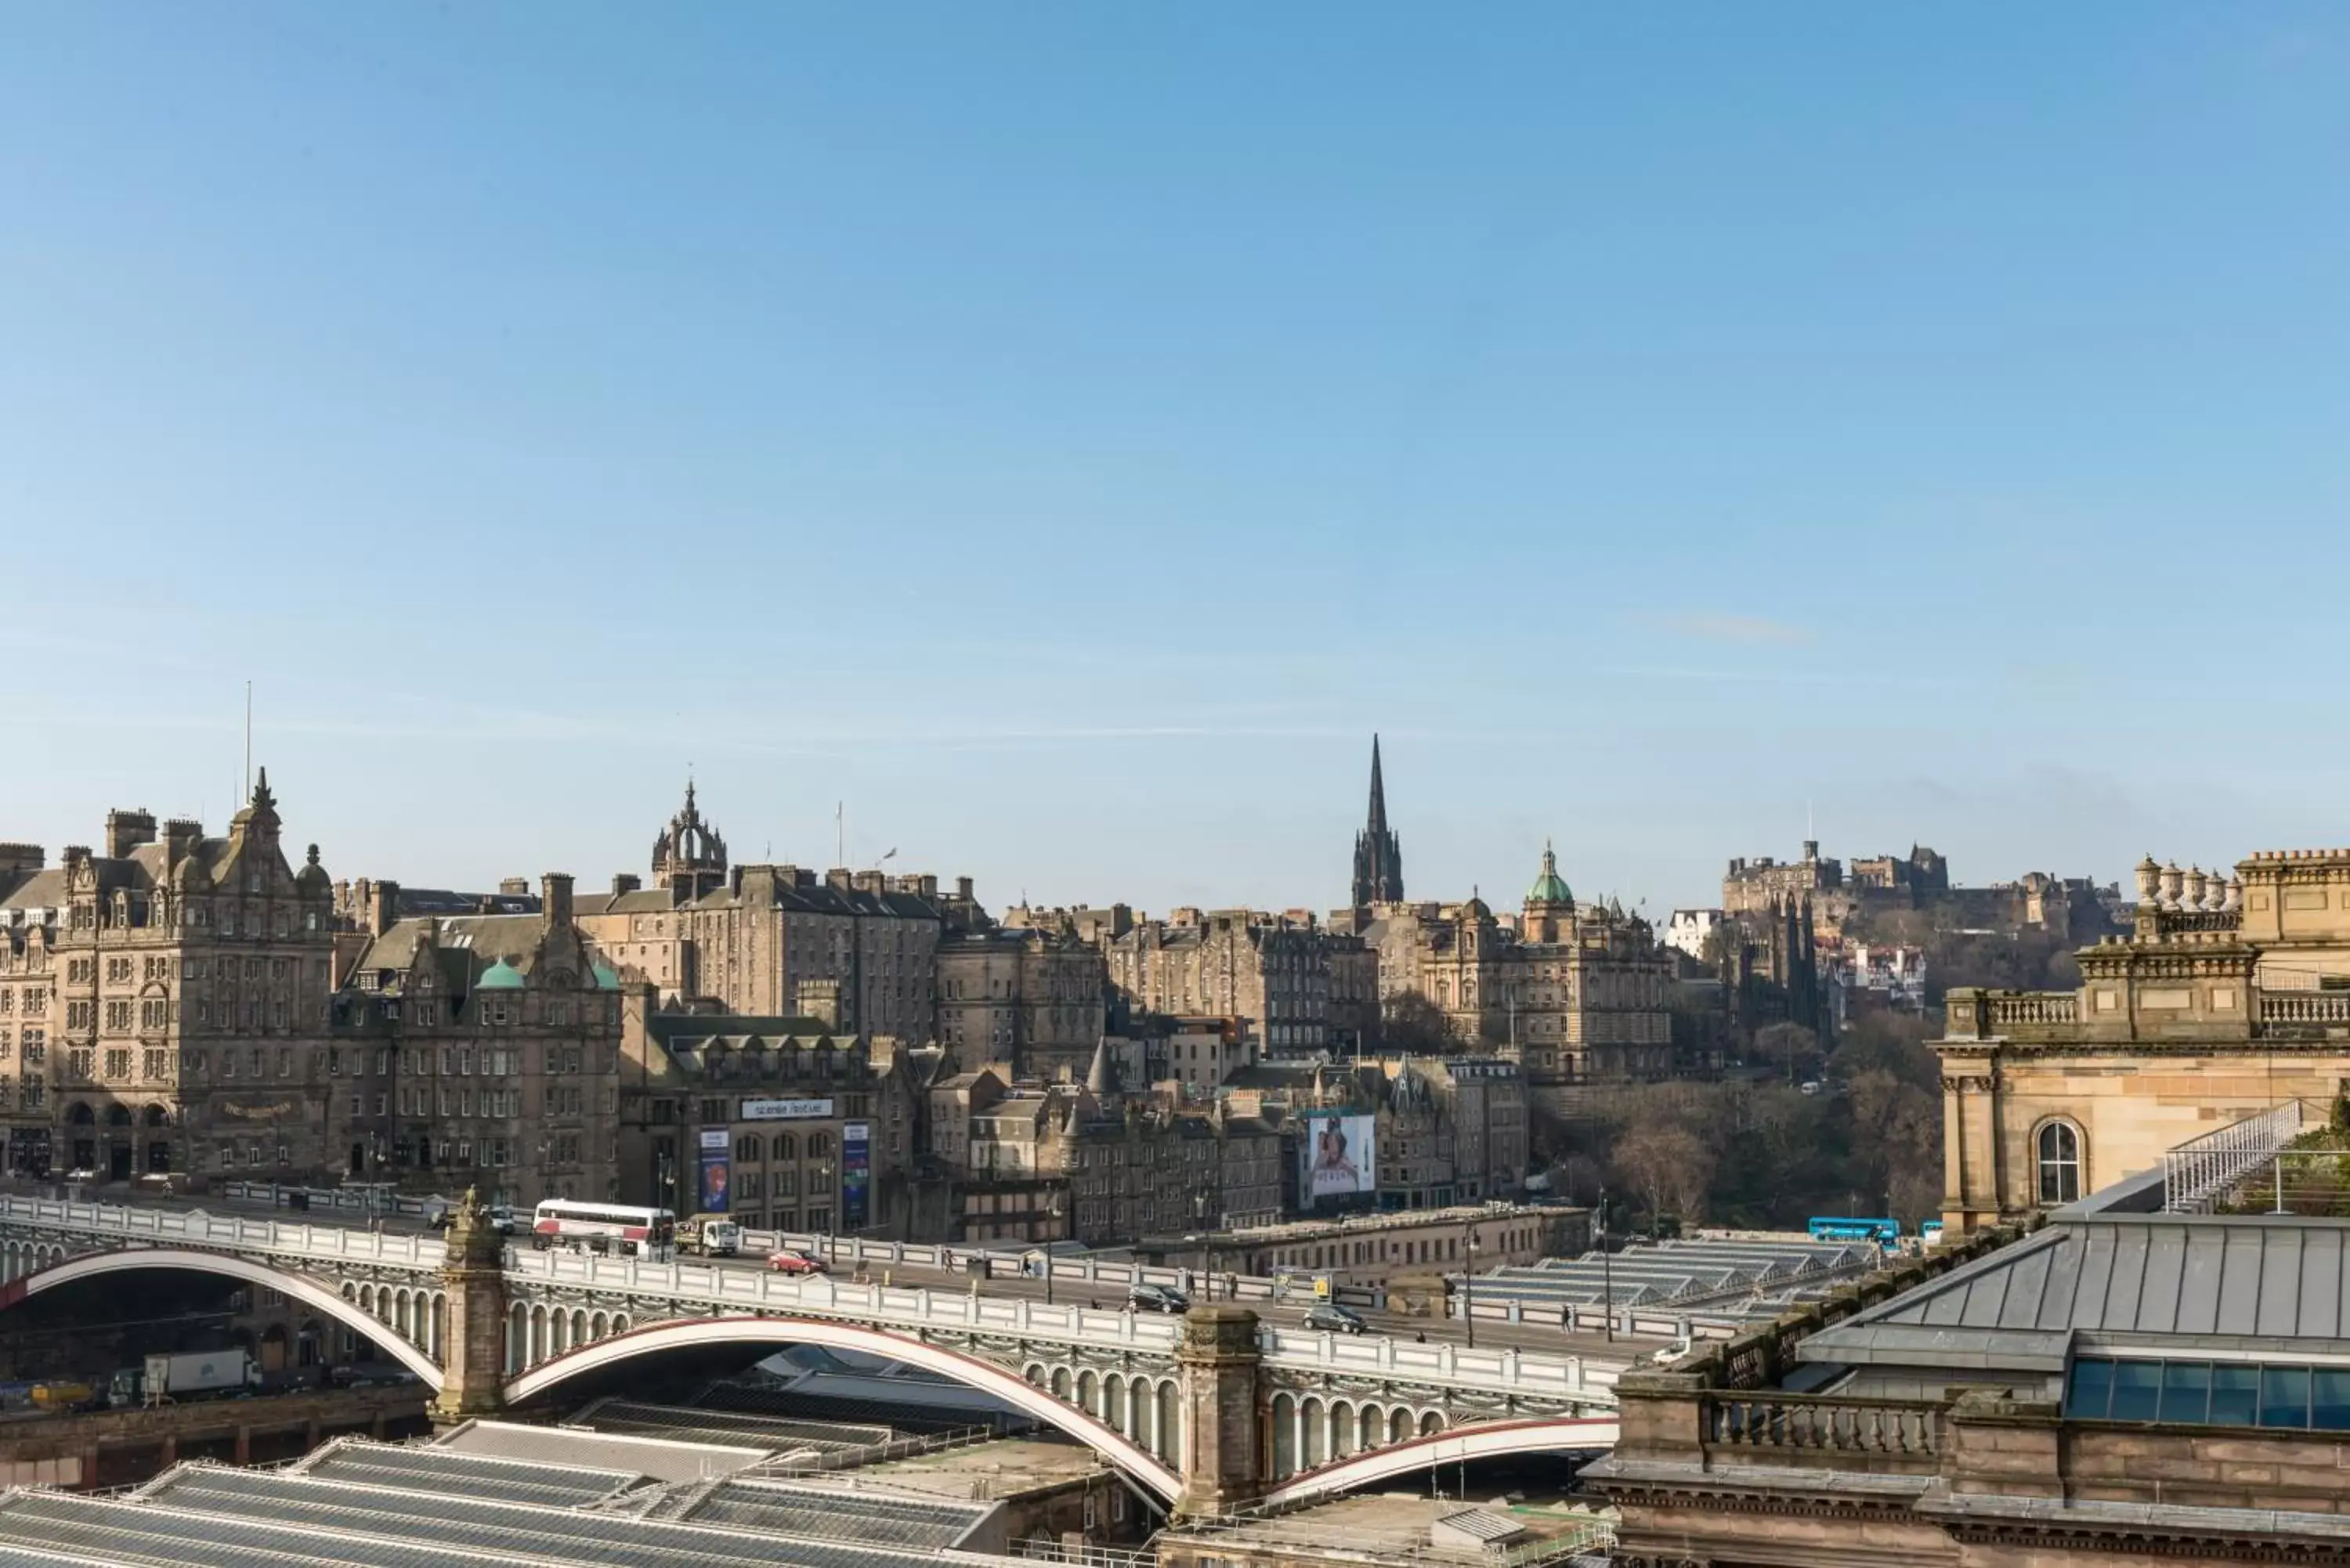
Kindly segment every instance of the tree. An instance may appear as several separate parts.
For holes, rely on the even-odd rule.
[[[1798,1063],[1808,1064],[1818,1054],[1818,1038],[1810,1029],[1792,1023],[1781,1023],[1765,1026],[1756,1034],[1756,1053],[1762,1060],[1780,1062],[1789,1084],[1796,1083]]]
[[[1432,1055],[1448,1054],[1460,1049],[1460,1039],[1451,1018],[1420,991],[1409,989],[1389,997],[1384,1005],[1378,1030],[1379,1048],[1386,1053]]]
[[[1637,1127],[1619,1140],[1612,1155],[1619,1178],[1645,1199],[1650,1218],[1671,1213],[1690,1223],[1702,1218],[1714,1162],[1711,1149],[1692,1131],[1676,1125],[1659,1123]]]

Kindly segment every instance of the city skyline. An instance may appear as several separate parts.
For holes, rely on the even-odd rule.
[[[574,877],[584,890],[602,888],[616,875],[645,875],[644,831],[668,819],[691,788],[707,824],[726,835],[732,865],[793,864],[814,869],[879,870],[891,876],[930,873],[946,881],[970,875],[981,904],[998,913],[1024,903],[1038,908],[1125,905],[1158,916],[1178,908],[1307,910],[1319,918],[1351,903],[1346,875],[1354,838],[1365,826],[1361,773],[1352,805],[1323,801],[1309,815],[1331,819],[1336,846],[1328,856],[1338,867],[1328,897],[1223,897],[1209,870],[1197,868],[1184,887],[1206,891],[1153,900],[1118,890],[1065,896],[1021,880],[1014,854],[1009,879],[992,880],[967,863],[1003,858],[1002,846],[988,855],[960,857],[952,846],[930,855],[912,852],[889,831],[857,821],[851,801],[834,801],[819,832],[781,841],[760,831],[754,814],[732,809],[704,772],[684,771],[664,805],[633,826],[601,821],[588,841],[609,852],[610,864],[557,854],[542,865],[463,856],[452,862],[433,858],[438,825],[407,820],[396,865],[351,864],[311,828],[336,816],[335,805],[291,799],[281,763],[276,789],[288,814],[287,842],[315,842],[333,876],[485,893],[515,877],[536,888],[541,873],[554,869]],[[1731,858],[1798,860],[1807,837],[1819,841],[1821,856],[1843,862],[1927,846],[1952,859],[1955,884],[1983,887],[2037,871],[2128,888],[2137,855],[2121,867],[2085,868],[2073,862],[1978,866],[1952,854],[1930,835],[1898,834],[1880,841],[1837,838],[1821,826],[1814,803],[1806,802],[1804,816],[1783,841],[1721,846],[1711,877],[1686,898],[1663,898],[1644,887],[1604,884],[1577,873],[1577,852],[1589,846],[1563,834],[1545,834],[1527,846],[1523,866],[1455,884],[1412,852],[1422,842],[1459,844],[1458,826],[1435,815],[1424,825],[1390,808],[1385,820],[1403,839],[1410,865],[1409,902],[1451,904],[1477,895],[1499,911],[1513,910],[1550,849],[1578,900],[1615,900],[1660,927],[1671,909],[1720,907],[1723,867]],[[209,832],[224,831],[229,812],[206,813],[206,803],[162,807],[134,788],[130,794],[83,804],[86,821],[69,821],[47,836],[15,826],[17,838],[42,846],[54,865],[66,846],[94,842],[103,812],[120,807],[198,819]],[[2199,861],[2155,845],[2143,853],[2221,871],[2269,846],[2249,844],[2233,854]],[[1390,737],[1364,736],[1356,762],[1367,772],[1372,749]],[[220,793],[240,805],[252,785],[232,780]],[[1262,888],[1266,881],[1241,869],[1232,881]],[[255,756],[256,772],[272,764],[265,752]],[[360,823],[361,837],[380,829]]]
[[[1700,903],[1728,855],[1786,852],[1807,810],[1833,846],[1937,845],[1970,877],[2044,866],[2116,878],[2144,852],[2201,861],[2341,836],[2332,784],[2350,756],[2307,717],[2330,695],[2328,617],[2263,612],[2279,587],[2349,567],[2338,409],[2350,226],[2327,202],[2350,142],[2350,26],[2334,7],[2173,5],[1938,21],[1848,6],[1807,30],[1748,7],[1615,16],[1527,6],[1474,35],[1397,7],[1263,16],[789,13],[739,6],[657,24],[618,9],[358,15],[267,5],[202,15],[90,5],[28,14],[0,62],[0,506],[9,515],[7,652],[12,832],[78,836],[91,800],[224,814],[244,680],[260,683],[261,747],[338,866],[446,880],[620,857],[693,763],[745,846],[828,860],[833,802],[849,801],[853,852],[966,868],[997,897],[1278,903],[1340,895],[1365,736],[1388,734],[1419,887],[1511,886],[1550,837],[1577,886]],[[2290,773],[2243,740],[2284,727],[2300,738]]]

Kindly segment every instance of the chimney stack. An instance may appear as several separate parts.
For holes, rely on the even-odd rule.
[[[611,891],[616,897],[641,890],[642,883],[640,877],[632,873],[618,873],[612,877]]]
[[[105,820],[104,840],[106,858],[125,858],[137,847],[156,841],[156,820],[152,813],[143,810],[115,809],[109,812]]]
[[[527,897],[529,892],[528,881],[526,877],[515,877],[502,879],[497,889],[501,896],[518,897]]]
[[[550,929],[569,927],[573,919],[573,877],[566,873],[546,873],[542,877],[542,919]]]
[[[377,880],[370,886],[369,922],[370,933],[380,937],[387,932],[397,919],[396,911],[399,893],[399,883],[390,880]]]

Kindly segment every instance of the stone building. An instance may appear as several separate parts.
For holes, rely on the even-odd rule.
[[[1281,1129],[1286,1144],[1282,1168],[1286,1212],[1313,1207],[1298,1196],[1298,1160],[1315,1116],[1327,1113],[1372,1116],[1376,1153],[1371,1189],[1359,1206],[1394,1211],[1494,1199],[1522,1189],[1531,1159],[1531,1092],[1519,1064],[1503,1057],[1462,1055],[1443,1058],[1388,1057],[1346,1063],[1262,1062],[1231,1076],[1222,1101],[1233,1114],[1256,1116]]]
[[[200,824],[123,809],[108,814],[102,853],[71,846],[53,868],[37,845],[0,844],[0,1123],[7,1138],[6,1168],[20,1175],[63,1175],[77,1168],[116,1180],[148,1172],[321,1181],[342,1164],[342,1099],[331,1092],[327,1044],[333,918],[331,884],[314,846],[297,870],[283,852],[280,815],[265,770],[224,837],[206,837]]]
[[[824,874],[791,865],[729,865],[724,840],[702,819],[691,784],[683,806],[655,841],[650,887],[630,874],[615,877],[610,892],[579,898],[577,918],[628,977],[644,979],[669,999],[705,997],[749,1016],[823,1016],[838,1032],[925,1040],[935,1027],[935,963],[941,932],[978,923],[968,877],[943,894],[936,877],[836,869]]]
[[[1773,1024],[1789,1023],[1824,1033],[1833,1021],[1821,967],[1818,932],[1821,925],[1812,894],[1773,894],[1759,909],[1741,910],[1724,925],[1723,975],[1738,1021],[1750,1032]]]
[[[2082,982],[2075,992],[2024,992],[1954,989],[1948,994],[1945,1037],[1936,1044],[1943,1074],[1947,1220],[1973,1227],[2062,1201],[2157,1164],[2165,1151],[2209,1131],[2297,1101],[2329,1106],[2350,1078],[2350,850],[2299,850],[2260,853],[2237,865],[2233,878],[2145,860],[2136,869],[2137,898],[2131,932],[2077,950]]]
[[[1329,1274],[1334,1284],[1378,1287],[1401,1280],[1460,1273],[1472,1260],[1478,1270],[1532,1264],[1545,1257],[1575,1255],[1590,1244],[1590,1212],[1580,1209],[1479,1203],[1429,1210],[1288,1220],[1265,1225],[1232,1227],[1204,1234],[1145,1237],[1136,1251],[1150,1264],[1188,1267],[1203,1273],[1232,1272],[1264,1276],[1285,1271]]]
[[[1527,1081],[1543,1088],[1615,1078],[1669,1075],[1676,1069],[1669,998],[1674,963],[1646,921],[1613,904],[1579,903],[1558,873],[1555,854],[1547,848],[1514,929],[1499,919],[1479,897],[1459,905],[1406,904],[1385,907],[1360,928],[1364,941],[1377,952],[1377,982],[1384,998],[1417,992],[1445,1013],[1461,1040],[1506,1052],[1523,1064]]]
[[[623,1199],[669,1208],[680,1215],[725,1211],[753,1229],[926,1239],[910,1179],[918,1136],[917,1103],[925,1090],[923,1054],[885,1036],[861,1039],[831,1032],[818,1020],[663,1011],[653,987],[631,987],[622,1012],[617,1145]]]
[[[1885,855],[1845,863],[1820,855],[1817,840],[1804,840],[1799,858],[1784,863],[1767,857],[1731,860],[1723,882],[1723,910],[1754,932],[1781,919],[1788,909],[1808,908],[1814,940],[1831,947],[1845,936],[1846,925],[1897,912],[1922,910],[1946,929],[2043,930],[2066,940],[2091,941],[2113,929],[2111,910],[2120,900],[2117,888],[2099,888],[2090,879],[2032,872],[2015,880],[1971,888],[1952,885],[1948,859],[1931,848],[1914,845],[1907,856]]]
[[[1531,1158],[1528,1085],[1518,1064],[1500,1058],[1461,1056],[1440,1060],[1387,1060],[1377,1064],[1385,1081],[1376,1125],[1378,1138],[1378,1205],[1386,1211],[1440,1208],[1513,1195],[1523,1189]]]
[[[1819,841],[1806,839],[1797,860],[1782,863],[1769,857],[1731,859],[1723,880],[1721,907],[1726,916],[1773,918],[1791,904],[1806,901],[1825,928],[1837,928],[1855,901],[1840,859],[1821,857]]]
[[[1166,920],[1142,920],[1106,946],[1108,980],[1122,1013],[1239,1018],[1271,1056],[1357,1051],[1377,1014],[1377,959],[1359,938],[1326,929],[1301,910],[1277,915],[1248,910],[1201,911],[1181,908]]]
[[[412,1191],[447,1194],[477,1188],[486,1199],[530,1206],[551,1197],[609,1202],[620,1195],[614,1137],[619,1111],[619,981],[575,919],[571,877],[549,873],[533,914],[394,918],[401,898],[396,883],[372,883],[367,925],[343,936],[326,1066],[329,1093],[347,1101],[345,1169]]]
[[[1105,1030],[1107,972],[1103,952],[1067,929],[1008,926],[989,929],[948,929],[936,948],[938,1017],[935,1037],[942,1045],[972,1059],[1008,1062],[1019,1076],[1049,1079],[1066,1072],[1083,1074]]]
[[[937,1104],[941,1096],[967,1096],[969,1130],[956,1174],[956,1240],[1040,1242],[1072,1240],[1090,1245],[1116,1244],[1162,1228],[1270,1221],[1282,1212],[1284,1140],[1278,1125],[1216,1105],[1196,1112],[1127,1090],[1110,1067],[1106,1045],[1081,1085],[1069,1082],[1003,1085],[983,1073],[968,1087],[952,1080],[933,1094],[933,1129],[956,1113]]]
[[[1975,1565],[1983,1568],[2343,1561],[2345,1538],[2340,1465],[2350,1418],[2350,1343],[2339,1309],[2350,1228],[2339,1218],[2164,1211],[2158,1172],[2011,1226],[1984,1231],[1765,1320],[1659,1370],[1627,1372],[1616,1384],[1622,1433],[1583,1480],[1619,1511],[1617,1561],[1634,1563]]]

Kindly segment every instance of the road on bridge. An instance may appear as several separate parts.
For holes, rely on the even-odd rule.
[[[1617,1335],[1611,1343],[1599,1329],[1568,1334],[1555,1322],[1513,1324],[1480,1317],[1474,1337],[1480,1348],[1507,1348],[1588,1356],[1596,1363],[1626,1363],[1671,1344],[1666,1337]],[[1466,1344],[1466,1327],[1460,1320],[1353,1309],[1367,1322],[1367,1332],[1410,1341],[1422,1334],[1429,1343]],[[1057,1303],[1118,1311],[1126,1302],[1125,1286],[1106,1281],[1097,1284],[1060,1277],[1054,1282],[1051,1299]],[[1047,1293],[1043,1279],[1009,1273],[1010,1260],[1003,1261],[995,1276],[981,1282],[982,1293],[992,1298],[1044,1301]],[[910,1265],[889,1270],[892,1284],[962,1293],[970,1292],[970,1277]],[[1249,1299],[1239,1303],[1284,1330],[1300,1330],[1311,1301],[1294,1299],[1280,1303]],[[763,1257],[746,1257],[735,1260],[710,1260],[717,1265],[756,1270],[767,1266]],[[869,1279],[881,1278],[881,1265],[868,1263]],[[1208,1300],[1203,1289],[1193,1293],[1194,1303]]]
[[[1617,1334],[1612,1341],[1598,1329],[1568,1334],[1555,1321],[1512,1323],[1480,1317],[1473,1336],[1478,1346],[1584,1355],[1599,1364],[1627,1364],[1672,1343],[1662,1336]],[[306,1211],[242,1201],[144,1193],[112,1186],[85,1189],[89,1201],[274,1218],[289,1222],[373,1228],[393,1234],[416,1234],[428,1230],[421,1219],[390,1214],[368,1220],[344,1210]],[[1456,1319],[1357,1310],[1370,1332],[1409,1341],[1466,1344],[1466,1325]],[[1058,1303],[1117,1310],[1127,1300],[1124,1286],[1107,1281],[1095,1284],[1059,1277],[1054,1282],[1051,1298]],[[997,1273],[981,1282],[981,1292],[991,1298],[1045,1300],[1045,1281],[1014,1273],[1012,1253],[997,1251]],[[892,1283],[962,1294],[970,1292],[972,1276],[910,1264],[889,1270]],[[1256,1299],[1241,1303],[1280,1328],[1301,1331],[1310,1300],[1295,1299],[1278,1303]],[[696,1260],[724,1267],[760,1271],[768,1265],[763,1254],[734,1259]],[[54,1196],[54,1185],[9,1182],[5,1187],[33,1196]],[[868,1263],[871,1279],[880,1279],[881,1265]],[[1208,1300],[1205,1289],[1194,1293],[1194,1301]]]

